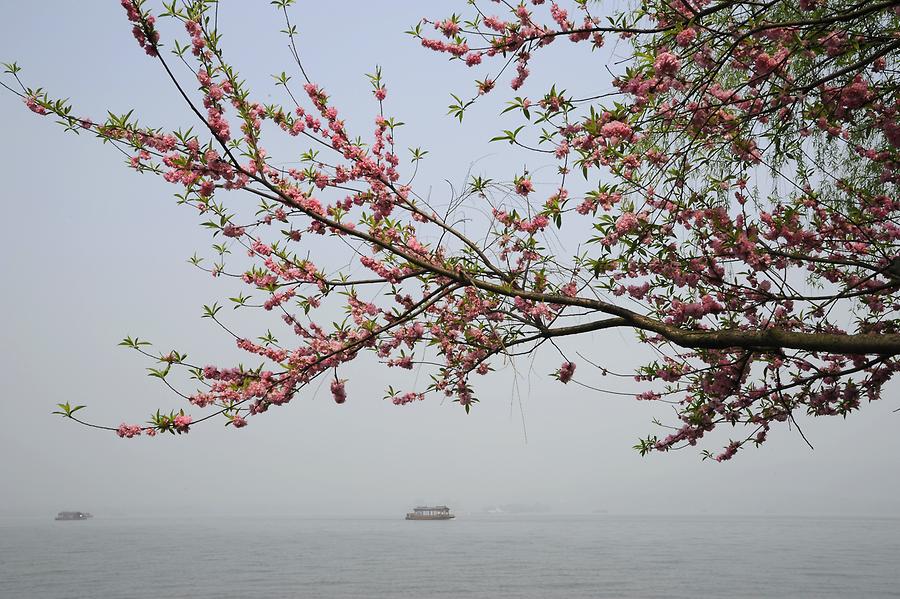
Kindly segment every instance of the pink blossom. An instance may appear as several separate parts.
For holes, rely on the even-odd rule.
[[[567,11],[559,7],[556,3],[551,3],[551,16],[563,32],[564,31],[571,29],[571,25],[568,21],[568,16]]]
[[[37,99],[33,96],[28,96],[24,101],[27,107],[33,112],[40,115],[46,115],[48,112],[43,106],[38,103]]]
[[[654,65],[655,72],[661,77],[670,77],[675,75],[680,68],[680,62],[676,56],[669,52],[661,52],[656,58]]]
[[[566,384],[572,379],[574,372],[576,368],[576,364],[572,362],[566,361],[561,366],[557,373],[559,379],[562,383]]]
[[[424,399],[424,394],[411,392],[409,392],[399,396],[395,396],[392,400],[393,405],[405,405],[410,403],[414,401],[420,401]]]
[[[116,432],[120,438],[132,438],[141,435],[142,429],[139,425],[129,425],[123,422],[118,428]]]
[[[676,36],[676,44],[683,47],[689,45],[693,42],[696,37],[696,30],[692,28],[687,28],[679,32]]]
[[[639,221],[636,215],[630,212],[623,212],[616,221],[615,225],[616,233],[623,234],[633,231],[637,226]]]
[[[460,30],[459,24],[450,19],[443,21],[438,21],[434,23],[434,27],[442,33],[448,38],[452,38],[458,34]]]
[[[714,458],[718,462],[730,460],[736,453],[740,447],[740,443],[732,441],[725,449],[725,450]]]
[[[601,128],[600,132],[602,136],[608,139],[611,145],[615,145],[621,140],[627,140],[631,139],[633,132],[630,126],[618,120],[614,120],[604,124]]]
[[[181,414],[175,417],[172,424],[176,432],[180,434],[185,434],[189,432],[192,421],[192,417],[189,415]]]
[[[221,86],[213,84],[214,85],[210,85],[208,90],[207,95],[214,100],[220,100],[224,95],[224,91]]]
[[[227,237],[239,237],[244,235],[245,231],[243,227],[238,227],[232,224],[228,224],[222,230],[223,234]]]
[[[516,191],[521,195],[526,196],[533,191],[533,186],[532,181],[528,178],[523,176],[517,179],[515,185]]]
[[[346,400],[346,393],[344,384],[343,380],[334,379],[330,386],[331,390],[334,400],[337,404],[343,404]]]

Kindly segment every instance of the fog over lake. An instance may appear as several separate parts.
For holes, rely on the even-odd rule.
[[[900,450],[898,385],[888,386],[883,398],[846,418],[797,418],[814,451],[787,423],[776,426],[761,449],[747,449],[724,465],[701,460],[698,448],[641,458],[632,447],[640,436],[665,433],[650,420],[675,421],[671,407],[561,384],[549,376],[559,367],[558,353],[542,350],[475,381],[481,401],[468,416],[457,404],[432,399],[400,407],[381,399],[394,374],[367,355],[340,372],[347,382],[348,402],[340,407],[317,381],[286,406],[274,409],[239,431],[213,421],[182,436],[125,440],[51,416],[57,402],[88,404],[84,416],[104,425],[143,421],[158,408],[192,408],[145,373],[146,361],[116,345],[126,334],[149,339],[161,350],[180,349],[201,363],[229,365],[246,359],[230,338],[201,316],[201,305],[236,294],[240,284],[207,276],[186,262],[194,252],[209,253],[210,238],[189,208],[176,206],[171,184],[124,168],[122,155],[86,135],[75,136],[32,114],[10,93],[0,93],[0,167],[4,175],[0,313],[4,335],[1,400],[6,423],[0,439],[0,516],[52,518],[59,510],[86,510],[99,519],[175,515],[398,516],[419,503],[447,504],[462,516],[513,504],[550,514],[711,514],[900,517]],[[463,2],[347,2],[340,10],[325,2],[299,2],[294,12],[302,33],[300,47],[312,78],[326,88],[352,128],[368,136],[376,109],[365,74],[381,64],[389,93],[386,110],[407,124],[397,134],[399,145],[429,149],[416,180],[435,201],[449,194],[447,181],[459,185],[469,169],[505,179],[521,171],[523,158],[487,141],[513,120],[497,117],[508,89],[468,113],[462,125],[446,114],[450,91],[471,93],[477,73],[425,50],[402,32],[423,16],[442,18],[465,7]],[[25,83],[73,100],[76,110],[100,121],[108,108],[121,113],[134,107],[142,122],[174,127],[196,125],[156,62],[141,56],[119,3],[5,3],[0,24],[0,61],[19,60]],[[227,53],[263,102],[279,100],[271,75],[291,67],[277,12],[265,2],[224,2],[218,15]],[[554,79],[608,78],[590,54],[561,46],[536,59],[524,93],[541,95]],[[610,369],[627,372],[649,355],[629,332],[603,331],[568,342],[567,347]],[[641,392],[636,382],[606,377],[579,359],[579,379],[615,391]],[[263,334],[273,316],[228,314],[251,335]],[[535,184],[552,185],[551,171],[533,162]],[[288,137],[276,149],[298,155],[306,146]],[[724,427],[705,446],[714,451],[729,441]],[[575,58],[554,66],[550,61],[562,55]]]

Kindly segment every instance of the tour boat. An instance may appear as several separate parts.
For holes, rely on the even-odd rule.
[[[90,513],[75,511],[62,511],[57,514],[54,520],[61,521],[68,521],[83,520],[88,519],[94,517]]]
[[[406,514],[406,520],[447,520],[455,518],[455,517],[447,506],[436,506],[432,507],[426,506],[422,506],[418,507],[415,507],[413,511]]]

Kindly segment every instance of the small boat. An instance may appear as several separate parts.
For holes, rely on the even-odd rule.
[[[57,514],[54,520],[61,521],[68,521],[85,520],[93,517],[93,515],[89,513],[77,511],[62,511]]]
[[[406,520],[449,520],[455,518],[455,517],[447,506],[421,506],[419,507],[415,507],[412,512],[406,514]]]

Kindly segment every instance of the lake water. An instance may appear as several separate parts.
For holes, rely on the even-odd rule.
[[[461,516],[453,521],[408,522],[401,519],[208,518],[163,520],[96,517],[84,522],[0,519],[0,598],[61,598],[287,598],[470,597],[474,598],[689,597],[900,597],[900,519],[789,518],[785,517],[491,516]]]

